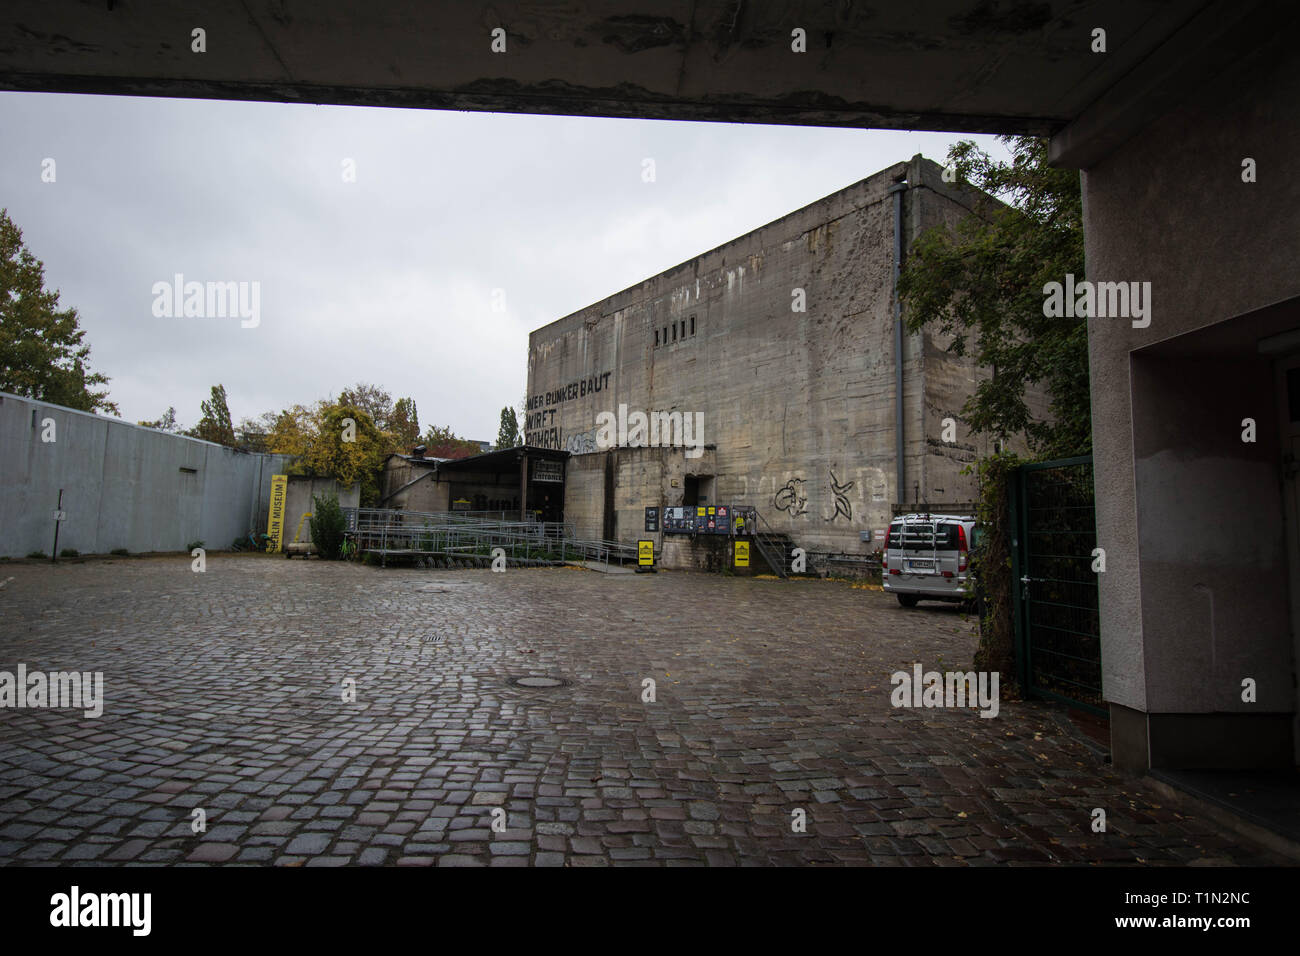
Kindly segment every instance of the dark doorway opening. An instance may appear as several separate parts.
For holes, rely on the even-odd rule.
[[[699,503],[699,478],[695,475],[687,475],[684,479],[684,484],[682,506],[697,506]]]
[[[617,541],[617,518],[615,492],[615,470],[614,451],[605,453],[604,470],[603,521],[603,539],[609,541]]]

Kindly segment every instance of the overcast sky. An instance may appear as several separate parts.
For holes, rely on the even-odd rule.
[[[194,425],[211,384],[225,384],[234,421],[329,396],[361,380],[417,402],[421,426],[449,425],[463,437],[495,441],[502,405],[518,406],[526,386],[527,333],[918,153],[942,162],[955,135],[142,98],[0,93],[0,201],[46,269],[46,284],[80,312],[94,369],[110,376],[109,392],[126,420],[155,419],[173,405],[183,426]],[[155,318],[153,285],[181,273],[188,280],[260,283],[260,324],[244,329],[239,318]],[[56,182],[42,183],[42,162],[54,158]],[[643,159],[654,159],[655,182],[643,182]],[[992,137],[972,137],[1000,156],[1006,153]],[[493,290],[504,292],[504,312],[493,310]],[[344,181],[344,159],[354,162],[355,182]]]

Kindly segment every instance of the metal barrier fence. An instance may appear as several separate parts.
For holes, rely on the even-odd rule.
[[[490,564],[497,548],[511,564],[550,565],[578,562],[594,562],[606,565],[636,560],[636,547],[613,541],[576,539],[572,523],[506,520],[491,513],[487,516],[463,512],[421,512],[361,508],[344,509],[347,535],[359,554],[376,554],[384,566],[389,559],[438,559],[483,565]]]
[[[877,551],[864,553],[807,550],[806,555],[809,568],[831,575],[848,572],[870,576],[880,577],[881,571],[881,552]]]

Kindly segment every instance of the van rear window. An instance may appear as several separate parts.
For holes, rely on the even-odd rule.
[[[915,522],[900,526],[896,547],[915,549],[919,548],[930,549],[934,548],[935,533],[934,524]]]
[[[960,547],[959,525],[954,523],[939,523],[933,524],[917,522],[890,526],[887,547],[913,549],[956,550]]]

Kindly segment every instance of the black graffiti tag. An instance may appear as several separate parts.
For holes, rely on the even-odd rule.
[[[835,513],[830,517],[823,520],[834,521],[841,515],[852,521],[852,508],[846,493],[853,488],[855,482],[851,480],[847,483],[841,485],[834,474],[833,470],[830,470],[831,487],[835,502]]]
[[[804,479],[800,478],[790,478],[782,488],[774,497],[774,506],[779,510],[785,511],[793,517],[806,513],[807,496],[803,491]]]

